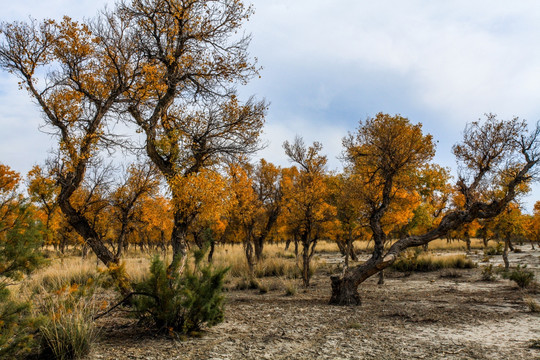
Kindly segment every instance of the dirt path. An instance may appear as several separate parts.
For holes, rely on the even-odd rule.
[[[405,278],[401,273],[390,274],[384,286],[378,286],[372,278],[361,287],[363,305],[359,307],[338,307],[326,305],[330,293],[328,277],[321,275],[315,277],[311,288],[288,298],[281,289],[262,295],[255,290],[227,292],[228,303],[225,322],[209,330],[203,337],[177,341],[152,336],[133,325],[132,320],[110,318],[104,321],[103,336],[93,353],[91,359],[336,359],[540,359],[540,350],[529,348],[531,340],[540,339],[540,315],[529,312],[523,301],[524,294],[509,281],[479,282],[480,269],[458,271],[457,278],[441,277],[439,272],[412,275]],[[540,302],[538,290],[526,293]]]

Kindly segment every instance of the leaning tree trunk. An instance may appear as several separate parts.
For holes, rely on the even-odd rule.
[[[363,264],[352,268],[346,269],[343,276],[335,275],[331,276],[332,295],[329,303],[333,305],[361,305],[361,300],[358,292],[358,288],[360,284],[370,277],[378,273],[388,266],[393,262],[393,259],[390,261],[379,258],[372,257]]]
[[[358,261],[358,257],[354,246],[354,239],[352,231],[353,230],[349,230],[347,241],[348,252],[349,256],[352,261]]]
[[[68,222],[85,241],[83,246],[83,250],[90,247],[100,261],[111,270],[110,273],[113,278],[117,283],[123,295],[129,294],[131,290],[127,276],[121,269],[119,259],[105,245],[100,239],[99,235],[93,227],[91,227],[87,219],[76,210],[74,209],[69,200],[69,192],[62,189],[58,200],[60,207]]]

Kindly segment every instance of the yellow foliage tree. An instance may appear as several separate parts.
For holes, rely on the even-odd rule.
[[[441,216],[434,227],[418,235],[403,235],[385,250],[386,235],[383,220],[400,191],[421,192],[422,188],[418,188],[417,174],[419,169],[428,164],[434,154],[434,146],[431,136],[422,134],[421,125],[412,125],[407,118],[379,113],[373,118],[361,122],[357,132],[344,140],[349,166],[352,172],[359,175],[366,186],[362,188],[363,198],[369,209],[369,222],[375,244],[373,255],[364,263],[346,270],[343,275],[331,277],[332,285],[332,296],[330,302],[334,304],[361,304],[357,288],[361,282],[392,264],[403,250],[411,247],[423,245],[477,219],[487,219],[499,215],[514,198],[524,191],[535,175],[535,167],[540,160],[539,132],[538,127],[529,132],[526,123],[516,118],[507,121],[499,120],[493,115],[488,115],[484,122],[473,122],[465,129],[463,141],[454,146],[453,151],[461,165],[460,172],[455,188],[457,194],[451,207],[442,207]]]
[[[310,264],[317,243],[328,229],[335,214],[335,208],[327,202],[329,190],[326,181],[326,157],[319,154],[322,149],[322,145],[315,141],[312,146],[306,147],[302,139],[297,137],[292,144],[286,141],[283,145],[286,154],[290,160],[298,165],[299,169],[284,171],[282,179],[283,205],[286,210],[284,214],[290,233],[297,234],[298,238],[302,245],[302,278],[305,287],[309,286],[310,278]]]

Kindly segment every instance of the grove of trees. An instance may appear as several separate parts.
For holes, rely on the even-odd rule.
[[[502,120],[493,115],[469,124],[452,150],[459,164],[458,176],[453,182],[449,170],[434,163],[435,142],[432,136],[424,133],[421,126],[402,116],[381,113],[358,123],[358,128],[343,139],[344,169],[340,174],[328,172],[321,143],[306,145],[299,136],[282,146],[292,166],[282,168],[263,160],[255,162],[252,156],[262,147],[260,138],[268,105],[264,100],[238,98],[236,88],[258,74],[258,67],[247,51],[251,37],[238,34],[254,10],[239,0],[128,0],[84,23],[65,19],[6,23],[0,25],[0,67],[13,74],[41,110],[47,130],[55,136],[55,149],[45,164],[34,167],[27,177],[27,198],[13,191],[21,176],[0,164],[0,244],[7,241],[13,227],[28,221],[25,231],[41,231],[44,243],[63,251],[68,245],[90,250],[108,267],[125,294],[130,292],[129,274],[122,273],[121,260],[129,247],[166,250],[171,246],[173,257],[168,270],[182,272],[186,262],[187,248],[231,242],[243,244],[250,271],[264,256],[264,244],[273,241],[294,242],[301,265],[303,285],[310,286],[310,264],[319,240],[335,240],[346,258],[343,273],[332,275],[331,305],[360,305],[358,289],[362,282],[393,264],[404,250],[462,231],[465,235],[504,240],[506,253],[514,236],[530,238],[532,244],[540,240],[540,205],[532,216],[522,215],[517,201],[538,175],[540,129],[517,118]],[[352,266],[357,259],[353,243],[357,240],[373,241],[374,247],[367,261]],[[106,162],[107,153],[125,151],[139,161],[112,166]],[[130,135],[114,132],[119,123]]]

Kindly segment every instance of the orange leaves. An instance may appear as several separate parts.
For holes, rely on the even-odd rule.
[[[13,170],[8,166],[0,164],[0,196],[7,194],[15,190],[18,185],[20,181],[20,174]]]
[[[82,24],[74,21],[67,16],[65,16],[60,24],[53,22],[56,26],[56,45],[55,52],[56,56],[62,59],[69,59],[75,57],[86,57],[91,55],[93,51],[93,46],[96,41],[87,25],[83,23]]]
[[[348,158],[357,166],[365,167],[375,175],[383,177],[393,174],[402,173],[413,170],[431,160],[435,153],[435,148],[431,135],[423,135],[421,124],[412,125],[408,119],[399,115],[391,116],[387,114],[380,113],[374,118],[368,119],[364,122],[360,122],[360,126],[355,136],[350,135],[344,141]]]
[[[261,210],[261,204],[258,200],[257,196],[253,189],[252,179],[249,178],[245,169],[236,164],[232,164],[229,168],[229,184],[231,192],[231,202],[233,206],[234,217],[242,224],[246,224],[252,222],[257,212]]]
[[[384,238],[383,229],[386,233],[404,226],[410,222],[414,215],[413,211],[420,205],[422,201],[428,201],[431,195],[445,187],[448,176],[446,170],[429,164],[435,153],[435,149],[431,135],[423,135],[421,124],[411,124],[408,119],[399,115],[391,116],[387,114],[379,113],[374,117],[360,123],[357,132],[348,136],[343,141],[348,162],[347,171],[355,180],[356,195],[361,199],[365,221],[370,224],[373,232],[380,239]],[[374,223],[371,219],[377,219]]]
[[[8,166],[0,164],[0,235],[7,229],[11,227],[21,213],[19,207],[21,200],[20,196],[17,191],[17,188],[20,181],[20,175]]]
[[[291,232],[298,232],[311,241],[323,235],[324,230],[323,225],[332,219],[335,214],[335,207],[327,203],[329,191],[326,181],[325,167],[326,157],[319,154],[321,147],[319,143],[315,143],[310,147],[306,147],[301,138],[296,138],[292,145],[287,142],[283,145],[289,158],[300,166],[299,170],[294,167],[290,169],[284,169],[282,180],[283,198],[286,220]]]
[[[168,180],[169,185],[173,194],[172,202],[176,211],[186,214],[190,217],[197,217],[201,221],[205,220],[210,221],[217,221],[220,217],[223,211],[227,209],[230,203],[230,199],[226,195],[226,185],[225,181],[221,175],[215,171],[204,169],[197,173],[193,173],[186,176],[178,175]]]

